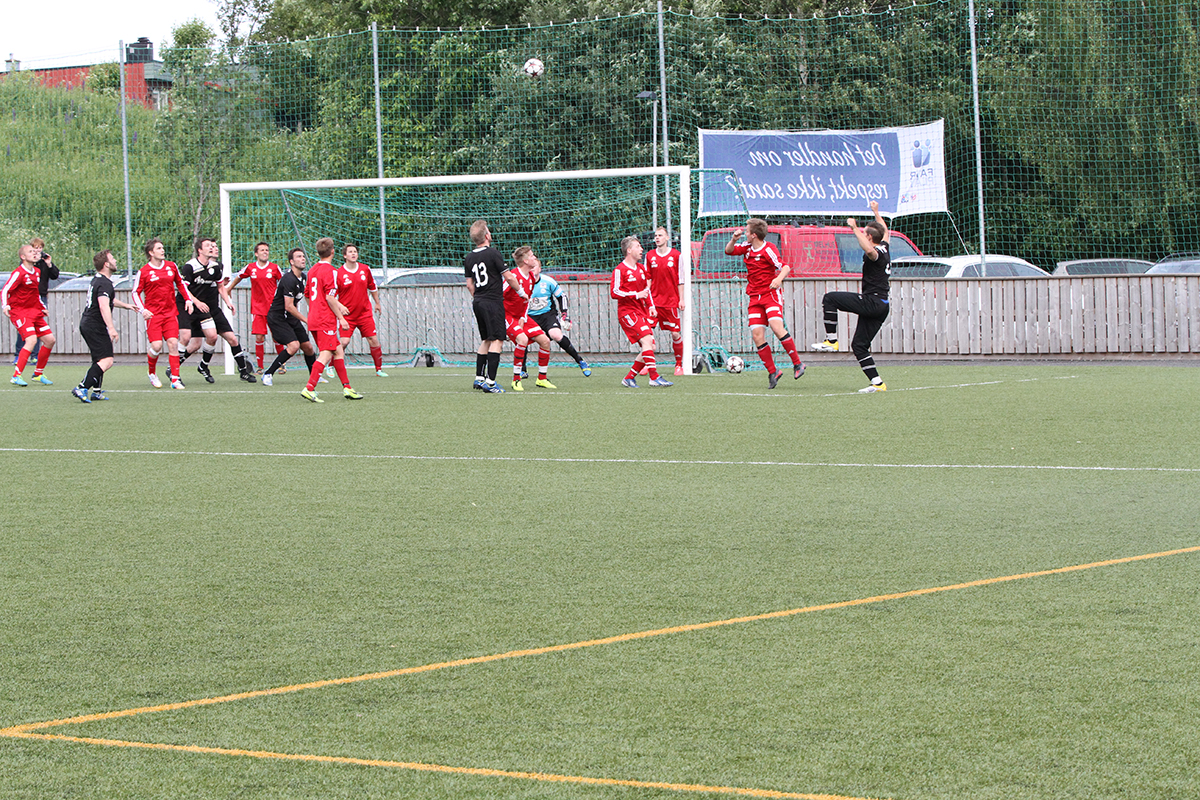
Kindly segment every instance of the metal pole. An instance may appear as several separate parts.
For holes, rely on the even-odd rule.
[[[662,106],[662,132],[663,166],[670,166],[668,147],[668,123],[667,88],[665,58],[664,27],[663,19],[664,15],[662,0],[658,0],[657,8],[660,78],[660,94]],[[671,202],[669,181],[664,181],[665,189],[665,204],[666,228],[670,239],[672,233]]]
[[[657,168],[657,104],[652,100],[651,104],[652,110],[652,166]],[[652,180],[653,184],[652,209],[653,226],[656,231],[658,225],[658,176],[654,175]]]
[[[981,146],[981,124],[976,35],[976,20],[974,0],[968,1],[971,56],[971,65],[974,108],[974,124],[979,234],[981,277],[987,277],[986,259],[985,214]]]
[[[377,153],[377,175],[381,180],[384,176],[381,114],[381,95],[379,71],[378,34],[377,22],[371,22],[374,76],[375,115]],[[384,186],[379,186],[379,207],[382,267],[386,277],[391,278],[388,268],[387,233],[386,218],[385,193]]]
[[[131,221],[131,209],[129,171],[129,155],[126,106],[126,56],[124,43],[122,39],[119,43],[120,56],[119,63],[121,100],[120,105],[122,140],[124,192],[126,244],[127,248],[127,272],[131,274],[133,269]]]

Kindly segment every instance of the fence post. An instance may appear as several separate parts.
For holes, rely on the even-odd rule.
[[[971,67],[974,115],[974,128],[978,209],[981,276],[987,278],[984,204],[984,194],[982,172],[981,139],[980,105],[976,32],[976,20],[974,0],[968,0],[971,59]]]
[[[381,180],[384,176],[382,134],[381,119],[381,94],[379,68],[378,33],[377,23],[372,20],[371,27],[372,38],[376,136],[377,154],[377,176]],[[391,277],[388,267],[387,234],[385,200],[385,187],[379,186],[379,208],[381,240],[381,256],[385,279]]]

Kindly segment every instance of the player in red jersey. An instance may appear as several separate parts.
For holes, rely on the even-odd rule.
[[[747,294],[749,298],[748,316],[753,341],[768,373],[769,388],[774,389],[783,373],[776,368],[770,345],[766,341],[765,329],[768,325],[792,360],[795,380],[804,374],[805,368],[793,339],[786,329],[783,320],[782,302],[777,291],[790,271],[790,266],[783,263],[777,249],[765,239],[768,231],[766,222],[759,218],[750,218],[745,228],[736,228],[724,251],[728,255],[742,255],[747,271]],[[747,241],[739,242],[744,230]]]
[[[179,328],[175,295],[177,291],[185,298],[185,309],[190,314],[195,309],[207,314],[208,305],[195,299],[186,285],[176,264],[165,259],[165,248],[160,239],[153,238],[143,247],[149,261],[139,271],[131,293],[134,306],[140,311],[149,311],[151,315],[146,320],[149,381],[154,388],[161,388],[162,384],[156,373],[157,361],[165,346],[168,351],[170,368],[169,377],[172,388],[183,389],[184,385],[179,376],[180,359],[178,350]]]
[[[22,375],[36,343],[41,343],[33,375],[33,381],[52,386],[52,381],[43,374],[44,369],[56,339],[46,319],[46,308],[43,304],[39,292],[40,271],[35,263],[40,254],[35,256],[35,248],[27,243],[18,249],[19,265],[10,275],[0,292],[0,306],[16,327],[20,338],[25,342],[19,352],[11,382],[18,386],[28,386]]]
[[[244,279],[249,279],[251,288],[251,305],[252,323],[251,332],[255,339],[255,353],[258,373],[263,372],[265,349],[265,338],[269,331],[266,316],[274,298],[276,287],[283,274],[280,266],[270,261],[270,249],[268,243],[260,242],[254,246],[255,261],[249,263],[233,277],[227,287],[230,292]],[[275,347],[277,355],[284,350],[284,346],[276,342]]]
[[[340,337],[343,348],[348,345],[355,330],[359,331],[369,348],[378,377],[388,377],[382,368],[382,351],[371,303],[372,298],[376,308],[382,308],[377,286],[369,266],[358,261],[358,246],[350,244],[343,248],[344,263],[337,271],[338,299],[348,310],[346,317],[349,328],[340,332]]]
[[[669,235],[665,227],[658,227],[654,237],[656,247],[646,255],[646,270],[651,280],[651,297],[657,313],[657,327],[670,333],[675,360],[674,375],[683,375],[683,341],[681,329],[680,313],[685,304],[682,300],[682,287],[679,275],[680,251],[671,247]]]
[[[670,386],[674,384],[658,374],[654,350],[654,339],[655,309],[653,303],[649,277],[642,263],[638,259],[643,255],[643,248],[636,236],[626,236],[620,245],[624,258],[613,271],[610,289],[611,296],[617,300],[617,311],[619,324],[631,343],[638,345],[641,349],[629,372],[622,382],[625,387],[638,388],[636,377],[644,365],[649,375],[651,386]]]
[[[512,273],[522,292],[515,291],[510,284],[505,283],[503,293],[507,337],[514,343],[513,376],[512,387],[513,391],[523,391],[521,375],[530,341],[536,342],[539,346],[537,387],[553,389],[557,387],[548,380],[548,369],[550,354],[550,338],[528,315],[529,297],[533,290],[534,279],[532,273],[535,266],[540,266],[540,261],[529,246],[521,246],[514,251],[513,260],[517,267]]]
[[[332,238],[324,237],[315,242],[319,260],[307,273],[305,292],[308,305],[308,327],[315,341],[318,353],[302,396],[315,403],[324,403],[314,391],[326,366],[332,365],[343,384],[344,397],[356,400],[363,396],[354,391],[349,382],[344,359],[344,350],[338,334],[349,329],[345,316],[347,308],[338,300],[336,270],[331,262],[335,249]]]

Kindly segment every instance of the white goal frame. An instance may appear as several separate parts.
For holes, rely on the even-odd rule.
[[[685,374],[692,374],[693,348],[691,233],[691,166],[684,165],[659,167],[441,176],[398,178],[222,183],[219,188],[221,249],[229,259],[232,240],[231,195],[238,192],[350,188],[381,188],[393,186],[448,185],[550,181],[647,176],[677,176],[679,184],[680,277],[683,287],[681,325]],[[226,374],[232,374],[232,359],[226,357]]]

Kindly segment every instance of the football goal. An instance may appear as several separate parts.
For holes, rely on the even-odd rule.
[[[378,277],[402,279],[407,271],[432,267],[457,268],[470,245],[467,232],[474,219],[488,219],[495,244],[508,261],[516,246],[531,245],[543,261],[543,272],[586,281],[604,280],[621,258],[618,245],[624,235],[641,235],[645,248],[653,247],[653,230],[660,225],[667,227],[680,254],[680,279],[687,297],[692,293],[693,188],[702,184],[702,173],[687,166],[378,179],[228,183],[220,185],[221,240],[226,260],[235,265],[249,260],[256,241],[270,242],[280,264],[288,248],[303,247],[315,262],[315,240],[327,235],[338,245],[358,244],[361,261],[376,269]],[[685,303],[682,319],[685,369],[691,370],[694,343],[692,303]]]

